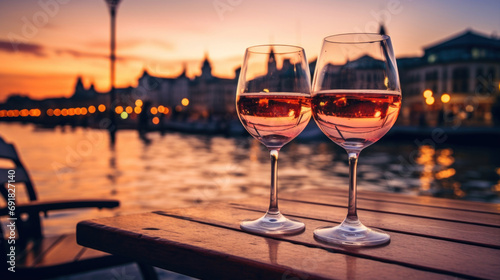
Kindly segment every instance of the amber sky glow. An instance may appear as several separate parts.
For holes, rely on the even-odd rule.
[[[320,50],[322,37],[337,33],[368,31],[377,31],[377,24],[382,18],[392,39],[397,56],[422,54],[422,47],[470,28],[487,35],[500,34],[500,1],[442,1],[380,0],[376,1],[292,0],[267,1],[263,0],[190,0],[176,1],[154,0],[122,0],[117,13],[117,86],[133,86],[144,68],[157,75],[174,76],[180,74],[185,63],[189,76],[198,75],[204,55],[208,53],[215,75],[233,77],[235,69],[241,64],[245,48],[251,45],[270,43],[294,44],[304,46],[308,58],[313,59]],[[103,0],[0,0],[0,102],[11,93],[23,93],[35,98],[54,96],[67,96],[71,94],[77,75],[82,75],[86,86],[93,82],[99,91],[109,90],[109,12]]]

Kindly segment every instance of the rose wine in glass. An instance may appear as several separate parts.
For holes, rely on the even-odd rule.
[[[310,78],[309,69],[304,50],[300,47],[284,45],[262,45],[248,48],[245,54],[244,62],[239,77],[236,100],[236,108],[241,122],[247,131],[269,149],[271,160],[271,186],[269,207],[265,215],[258,219],[241,222],[240,227],[245,231],[267,235],[278,235],[299,233],[304,230],[305,225],[301,222],[284,217],[280,212],[278,207],[277,184],[277,162],[279,151],[283,146],[299,135],[311,119]]]
[[[395,123],[401,107],[401,93],[397,69],[390,38],[385,35],[360,33],[362,34],[344,34],[329,36],[324,39],[322,49],[317,62],[313,83],[313,88],[311,105],[315,121],[326,136],[347,151],[349,162],[349,196],[347,216],[339,226],[319,228],[314,231],[315,238],[320,241],[333,244],[351,246],[372,246],[384,244],[390,241],[390,236],[381,230],[369,228],[363,225],[358,218],[356,207],[356,170],[359,153],[365,148],[376,142],[388,132]]]
[[[396,121],[401,104],[401,96],[399,92],[382,91],[372,90],[327,90],[316,93],[313,99],[314,117],[324,133],[334,142],[346,149],[357,149],[366,147],[374,143],[387,133]]]

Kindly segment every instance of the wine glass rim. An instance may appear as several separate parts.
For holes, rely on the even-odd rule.
[[[325,37],[324,41],[329,43],[348,44],[355,44],[372,43],[384,41],[390,39],[390,36],[382,34],[376,33],[342,33],[340,34],[336,34]]]
[[[247,52],[266,54],[270,52],[271,48],[273,49],[274,53],[279,54],[296,53],[300,52],[304,52],[304,50],[302,47],[294,45],[280,44],[260,44],[262,45],[257,45],[251,46],[247,48]],[[281,52],[280,49],[284,49]],[[263,49],[266,48],[268,49]]]

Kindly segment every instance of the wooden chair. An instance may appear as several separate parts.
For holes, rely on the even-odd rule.
[[[121,258],[102,252],[80,246],[76,243],[76,234],[67,234],[56,236],[44,237],[42,231],[42,221],[39,214],[55,210],[95,207],[100,208],[114,208],[119,206],[119,200],[101,199],[97,200],[89,199],[49,201],[38,201],[36,192],[29,175],[12,144],[6,143],[0,136],[0,158],[10,160],[15,166],[10,169],[0,168],[0,188],[1,196],[5,201],[6,206],[0,209],[0,215],[8,225],[11,221],[15,222],[15,232],[11,232],[7,226],[7,231],[4,233],[0,224],[0,279],[38,279],[51,278],[131,263],[130,259]],[[19,184],[23,182],[30,202],[19,204],[15,199],[15,208],[9,209],[9,195],[13,196],[13,187],[9,185],[9,176],[14,173],[8,170],[15,170],[15,177],[11,177],[16,183],[16,190],[18,192]],[[139,264],[139,268],[144,279],[158,279],[153,267]],[[8,263],[11,246],[15,246],[15,273],[7,270],[12,265]],[[15,234],[15,245],[9,238],[10,234]]]

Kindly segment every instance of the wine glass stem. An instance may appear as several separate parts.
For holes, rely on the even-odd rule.
[[[351,221],[358,221],[357,212],[357,183],[356,181],[357,177],[357,164],[358,160],[359,152],[348,152],[349,166],[349,192],[348,211],[347,218]]]
[[[273,214],[277,214],[279,213],[278,204],[277,183],[277,174],[278,170],[277,168],[278,154],[279,154],[278,150],[274,149],[270,151],[271,165],[271,182],[270,199],[270,203],[268,211],[268,213]]]

